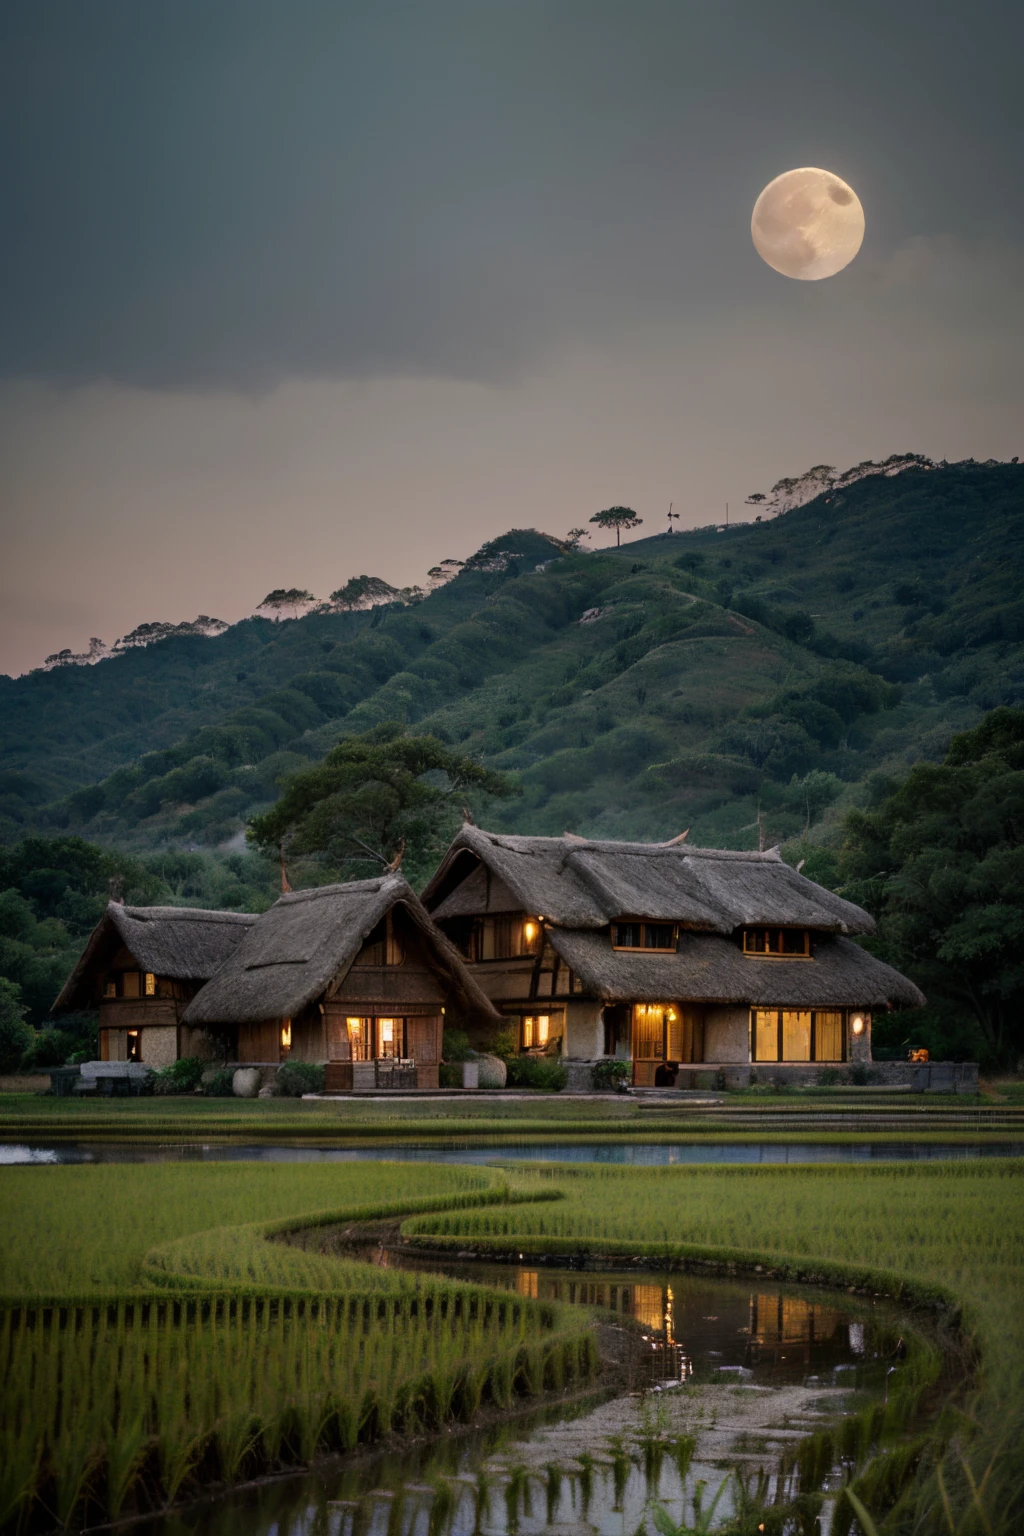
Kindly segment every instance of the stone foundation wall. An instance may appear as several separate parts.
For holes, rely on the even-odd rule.
[[[595,1061],[587,1059],[567,1059],[563,1058],[562,1063],[569,1077],[563,1093],[590,1093],[594,1091],[592,1072]]]
[[[753,1084],[797,1086],[858,1085],[908,1088],[918,1092],[976,1093],[978,1088],[978,1063],[936,1063],[881,1062],[822,1065],[811,1063],[742,1063],[708,1063],[682,1067],[677,1075],[675,1086],[680,1089],[716,1090],[745,1088]],[[568,1075],[565,1093],[587,1093],[593,1091],[592,1069],[598,1059],[562,1059]]]
[[[723,1067],[727,1088],[744,1087],[753,1082],[767,1084],[784,1083],[791,1086],[822,1086],[831,1083],[910,1088],[915,1091],[977,1093],[979,1064],[942,1062],[926,1063],[864,1061],[840,1064],[832,1066],[802,1063],[767,1063],[727,1065]]]

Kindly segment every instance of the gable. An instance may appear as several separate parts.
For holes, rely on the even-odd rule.
[[[453,917],[482,915],[488,913],[504,913],[524,910],[524,904],[500,877],[492,872],[486,864],[478,863],[475,869],[457,884],[432,913],[435,920]]]

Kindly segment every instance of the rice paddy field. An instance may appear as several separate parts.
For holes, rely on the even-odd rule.
[[[888,1529],[961,1535],[1024,1530],[1024,1170],[1016,1160],[986,1162],[853,1166],[550,1170],[543,1181],[566,1194],[560,1202],[411,1218],[403,1230],[419,1242],[481,1251],[584,1258],[596,1254],[643,1256],[661,1261],[761,1267],[764,1273],[823,1282],[932,1303],[947,1301],[977,1354],[976,1382],[968,1400],[946,1412],[928,1439],[909,1456],[905,1447],[870,1462],[854,1491]]]
[[[393,1430],[412,1431],[472,1416],[484,1404],[507,1409],[515,1399],[589,1379],[597,1365],[592,1336],[580,1314],[476,1286],[321,1257],[272,1240],[295,1225],[355,1221],[467,1201],[515,1198],[503,1177],[485,1171],[426,1167],[325,1168],[117,1167],[8,1170],[0,1179],[3,1237],[0,1247],[0,1342],[5,1368],[0,1424],[0,1523],[4,1528],[52,1530],[167,1506],[188,1488],[238,1481],[268,1469],[307,1462],[316,1450],[346,1450]]]
[[[1024,1527],[1024,1318],[1024,1166],[1009,1159],[918,1164],[634,1168],[554,1165],[527,1174],[441,1164],[111,1164],[0,1169],[0,1342],[5,1366],[0,1426],[0,1520],[10,1531],[50,1531],[163,1508],[189,1489],[307,1462],[316,1450],[345,1450],[394,1429],[410,1433],[592,1379],[597,1363],[590,1314],[430,1273],[378,1268],[280,1240],[305,1228],[400,1216],[412,1244],[582,1264],[608,1258],[780,1276],[920,1302],[962,1319],[966,1356],[976,1356],[972,1386],[923,1430],[870,1456],[851,1488],[865,1509],[861,1529],[1009,1536]],[[856,1505],[841,1501],[835,1518],[850,1528]]]

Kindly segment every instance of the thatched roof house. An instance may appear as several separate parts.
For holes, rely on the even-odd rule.
[[[103,1059],[140,1061],[158,1068],[183,1055],[208,1053],[209,1041],[195,1039],[180,1017],[193,994],[228,958],[257,919],[253,914],[177,907],[130,907],[111,902],[91,935],[82,954],[54,1004],[55,1013],[98,1008]]]
[[[386,874],[376,878],[288,893],[254,922],[241,943],[190,1003],[183,1018],[190,1027],[232,1032],[239,1061],[277,1062],[285,1057],[329,1063],[333,1087],[353,1086],[353,1063],[414,1062],[420,1086],[436,1084],[444,1014],[483,1025],[497,1021],[497,1012],[465,965],[457,949],[438,928],[401,874]]]
[[[518,1019],[523,1050],[550,1049],[560,1040],[563,1056],[590,1060],[605,1054],[632,1057],[637,1081],[652,1080],[665,1063],[835,1062],[870,1055],[870,1010],[921,1005],[925,999],[914,984],[852,941],[875,930],[871,915],[795,871],[778,853],[689,848],[683,841],[657,845],[595,840],[497,835],[467,824],[458,834],[422,895],[424,903],[467,958],[482,985],[507,1016]]]

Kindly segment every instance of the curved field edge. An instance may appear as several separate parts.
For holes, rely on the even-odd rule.
[[[646,1169],[550,1165],[535,1176],[567,1189],[566,1203],[503,1213],[412,1219],[402,1227],[410,1242],[472,1249],[490,1257],[514,1254],[592,1264],[597,1256],[631,1255],[654,1264],[740,1272],[850,1287],[945,1311],[960,1327],[978,1362],[974,1389],[965,1408],[948,1407],[925,1440],[875,1458],[854,1487],[885,1528],[959,1536],[1017,1532],[1024,1522],[1024,1317],[1020,1303],[1024,1278],[1024,1226],[1021,1222],[1024,1169],[1015,1158],[981,1163],[681,1167]],[[833,1529],[840,1536],[853,1506],[841,1502]]]
[[[485,1403],[507,1410],[517,1399],[591,1380],[599,1363],[586,1317],[570,1308],[515,1297],[472,1283],[383,1271],[365,1264],[320,1258],[272,1240],[295,1230],[517,1198],[508,1183],[491,1175],[478,1190],[322,1208],[268,1221],[201,1231],[146,1252],[139,1275],[148,1287],[118,1295],[6,1297],[0,1307],[0,1345],[5,1363],[5,1387],[0,1415],[0,1529],[51,1529],[168,1507],[189,1485],[228,1484],[275,1467],[307,1464],[318,1451],[340,1451],[397,1429],[406,1434],[473,1417]]]

